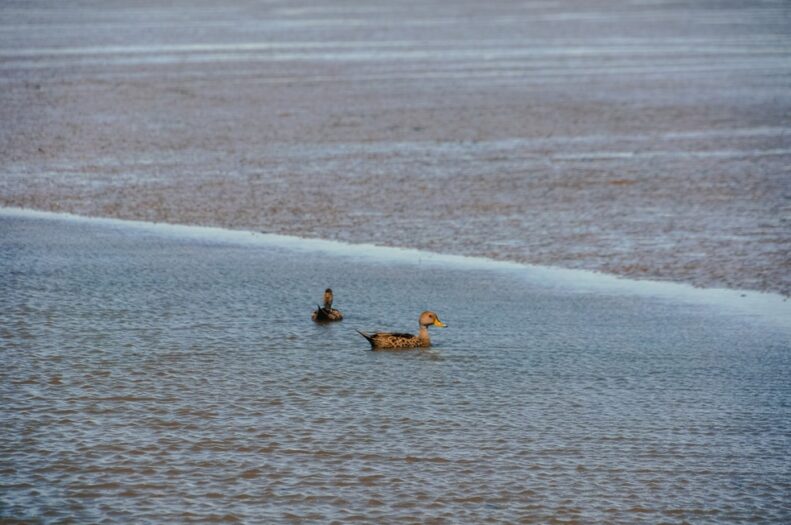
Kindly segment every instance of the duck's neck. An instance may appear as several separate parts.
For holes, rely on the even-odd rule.
[[[418,337],[421,341],[430,342],[430,339],[427,327],[422,325],[421,325],[419,330]]]
[[[329,310],[333,309],[332,308],[332,301],[325,301],[324,305],[324,309]]]

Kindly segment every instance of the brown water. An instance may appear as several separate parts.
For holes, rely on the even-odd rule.
[[[791,8],[787,1],[741,2],[544,1],[540,2],[235,2],[168,2],[166,6],[133,2],[3,2],[0,18],[0,204],[93,215],[198,224],[409,247],[719,286],[791,293],[790,231]]]
[[[788,450],[791,445],[791,326],[696,300],[711,292],[692,290],[686,299],[631,293],[629,283],[595,292],[532,267],[471,267],[423,258],[369,257],[349,246],[330,253],[310,242],[283,243],[151,227],[2,214],[0,223],[0,521],[34,523],[320,522],[433,523],[789,523],[791,484]],[[434,348],[412,352],[372,352],[354,329],[414,329],[418,311],[434,308],[449,327],[432,332]],[[330,284],[346,320],[326,327],[311,322],[309,313]]]

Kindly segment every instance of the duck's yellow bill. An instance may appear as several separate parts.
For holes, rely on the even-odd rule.
[[[446,327],[447,325],[442,322],[441,322],[438,318],[434,320],[433,325],[439,327]]]

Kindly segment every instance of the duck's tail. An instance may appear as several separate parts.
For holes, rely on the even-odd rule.
[[[314,313],[314,320],[319,321],[327,321],[329,318],[328,313],[325,309],[320,306],[317,305],[317,309]]]
[[[355,329],[358,333],[366,339],[371,345],[373,348],[374,344],[373,337],[359,330]]]

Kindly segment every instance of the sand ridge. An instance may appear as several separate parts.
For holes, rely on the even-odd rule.
[[[216,6],[177,1],[166,7],[113,5],[68,7],[50,3],[4,7],[0,77],[0,205],[130,219],[202,225],[395,246],[537,264],[596,270],[632,277],[680,281],[699,285],[791,293],[790,173],[791,66],[785,58],[791,40],[783,23],[790,11],[783,3],[740,8],[726,5],[590,3],[428,3],[390,5],[315,3],[264,6],[242,0]]]

